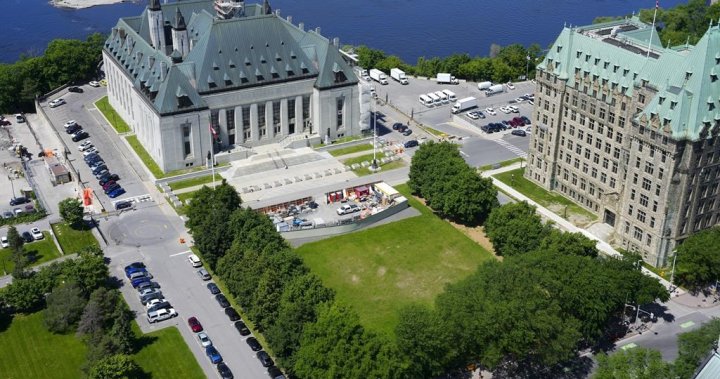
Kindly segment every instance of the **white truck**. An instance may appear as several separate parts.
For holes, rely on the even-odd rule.
[[[448,73],[438,73],[436,77],[436,82],[439,84],[459,84],[459,80],[455,78],[455,77]]]
[[[369,73],[370,77],[371,78],[376,81],[383,85],[387,85],[388,84],[386,76],[383,72],[377,69],[371,69]]]
[[[390,72],[390,77],[399,82],[403,85],[405,85],[409,84],[404,71],[403,71],[398,68],[392,68]]]
[[[491,96],[500,93],[504,92],[504,87],[502,84],[498,84],[490,87],[485,91],[486,96]]]
[[[455,114],[462,112],[466,110],[474,108],[478,106],[478,100],[474,97],[467,97],[457,101],[453,106],[451,112]]]
[[[445,89],[442,92],[446,94],[447,97],[449,102],[455,102],[457,99],[455,93],[449,90]]]
[[[487,90],[488,89],[493,85],[492,82],[488,81],[486,81],[478,83],[478,89],[481,91]]]

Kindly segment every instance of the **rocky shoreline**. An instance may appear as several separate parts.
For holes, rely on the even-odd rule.
[[[110,5],[130,1],[124,0],[51,0],[51,4],[56,7],[63,8],[80,9],[89,8],[94,6],[105,5]]]

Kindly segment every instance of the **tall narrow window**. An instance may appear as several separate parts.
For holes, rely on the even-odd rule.
[[[303,126],[303,130],[308,132],[312,134],[313,130],[312,129],[312,124],[310,118],[310,95],[306,95],[302,97],[302,110]]]
[[[247,106],[242,108],[242,124],[244,140],[246,141],[250,139],[251,137],[250,111],[250,108],[251,107]]]
[[[190,134],[191,136],[191,125],[186,123],[182,125],[183,148],[183,152],[186,159],[192,154],[191,143]]]
[[[295,115],[296,109],[295,102],[295,98],[293,98],[288,100],[287,114],[289,130],[289,134],[294,134],[295,132],[295,120],[296,122]]]
[[[345,100],[344,96],[337,98],[336,103],[337,116],[336,117],[336,130],[340,129],[345,126],[344,125],[344,114]]]
[[[259,138],[264,138],[267,134],[266,119],[265,110],[266,112],[266,107],[265,103],[261,103],[263,104],[258,104],[258,122],[259,134]]]
[[[274,135],[279,135],[281,132],[281,122],[280,113],[281,105],[280,101],[275,101],[272,103],[273,121],[274,131]]]
[[[226,110],[227,129],[228,135],[228,144],[230,145],[234,145],[235,143],[235,112],[234,108],[231,108]]]

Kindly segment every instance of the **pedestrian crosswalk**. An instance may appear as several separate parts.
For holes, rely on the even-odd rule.
[[[518,156],[523,158],[527,158],[527,153],[521,149],[514,145],[504,140],[500,139],[494,139],[493,141],[512,152],[513,153]]]

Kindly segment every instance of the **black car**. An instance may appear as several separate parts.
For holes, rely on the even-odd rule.
[[[147,311],[150,312],[156,311],[162,309],[168,309],[172,307],[170,303],[166,301],[162,301],[164,302],[157,303],[151,306]]]
[[[95,152],[88,155],[83,158],[86,163],[87,163],[100,159],[100,160],[102,159],[99,154]]]
[[[404,147],[406,148],[410,148],[418,146],[418,144],[419,144],[417,140],[409,140],[404,143]]]
[[[246,342],[253,351],[259,351],[263,349],[261,345],[257,340],[257,339],[253,337],[249,337],[246,341]]]
[[[24,197],[14,197],[16,198],[12,198],[9,203],[11,205],[9,206],[14,206],[24,204],[29,202],[30,201],[28,198]]]
[[[101,186],[110,181],[117,181],[119,180],[119,176],[116,174],[109,174],[109,175],[104,177],[99,180],[99,185],[101,185]]]
[[[240,316],[237,311],[233,308],[232,307],[228,307],[224,309],[225,313],[229,318],[231,322],[234,322],[240,320]]]
[[[268,354],[264,351],[259,351],[257,354],[257,358],[260,360],[261,364],[265,367],[269,367],[274,365],[274,362]]]
[[[406,128],[408,129],[406,129],[401,133],[405,136],[408,136],[412,134],[412,129]]]
[[[235,328],[237,329],[241,336],[245,336],[250,334],[250,330],[247,327],[243,321],[236,321],[234,324]]]
[[[109,171],[106,169],[104,169],[95,174],[96,179],[98,179],[98,180],[104,176],[105,174],[109,174]]]
[[[34,239],[30,232],[26,231],[21,234],[22,239],[26,242],[24,243],[30,243],[34,241]]]
[[[393,130],[400,130],[401,128],[405,128],[405,125],[401,123],[394,123],[392,127]]]
[[[115,204],[115,209],[117,210],[121,210],[132,207],[132,202],[130,201],[120,201],[116,203]]]
[[[65,129],[67,134],[73,134],[82,129],[80,125],[76,124],[74,124],[69,126]]]
[[[530,125],[531,123],[529,118],[525,116],[520,116],[520,117],[524,123],[526,125]]]
[[[85,91],[81,88],[76,86],[72,86],[68,88],[69,93],[70,92],[78,93],[82,93]]]
[[[268,374],[271,379],[285,379],[285,377],[281,370],[274,366],[268,368]]]
[[[226,297],[222,294],[219,294],[215,296],[215,298],[216,300],[221,307],[224,308],[230,307],[230,304]]]
[[[234,377],[231,371],[228,366],[224,363],[218,363],[216,367],[218,372],[218,373],[222,379],[233,379]]]
[[[80,141],[89,137],[89,134],[83,130],[82,129],[73,134],[72,141],[75,142],[76,142]]]
[[[216,284],[211,282],[212,283],[208,283],[207,286],[206,286],[211,293],[211,294],[215,295],[220,293],[221,292],[219,288]]]
[[[512,135],[521,136],[526,136],[526,132],[524,130],[520,129],[513,129],[511,133]]]
[[[112,185],[103,191],[106,192],[104,193],[108,194],[113,191],[122,187],[118,184],[116,183]]]
[[[104,162],[92,166],[91,169],[93,174],[95,175],[100,172],[104,170],[107,170],[108,168],[105,164]]]

